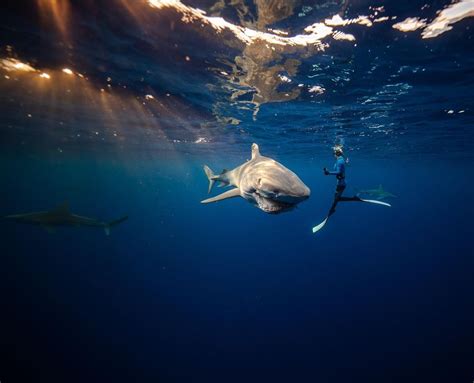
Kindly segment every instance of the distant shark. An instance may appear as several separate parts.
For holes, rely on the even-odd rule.
[[[234,169],[229,171],[225,170],[219,175],[215,175],[208,166],[204,166],[204,170],[209,180],[208,194],[216,181],[220,182],[220,186],[233,186],[236,187],[219,195],[200,202],[205,204],[220,201],[226,199],[240,196],[267,213],[274,214],[290,210],[310,196],[310,190],[300,179],[297,175],[273,159],[265,157],[260,154],[258,145],[254,143],[251,148],[251,159],[243,164]]]
[[[44,211],[4,216],[3,219],[11,220],[17,222],[38,225],[50,232],[54,232],[54,228],[60,226],[77,226],[100,227],[104,229],[106,235],[110,235],[110,229],[128,219],[128,215],[110,222],[103,222],[90,218],[73,214],[70,212],[68,203],[64,201],[64,203],[49,211]]]
[[[372,189],[361,190],[357,190],[357,196],[369,196],[373,198],[375,198],[379,200],[382,200],[390,198],[395,198],[397,197],[393,194],[389,192],[384,190],[381,184],[380,184],[378,188]]]

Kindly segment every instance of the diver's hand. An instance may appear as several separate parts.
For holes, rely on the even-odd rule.
[[[329,172],[327,168],[325,168],[327,167],[323,168],[323,171],[325,175],[329,175]]]

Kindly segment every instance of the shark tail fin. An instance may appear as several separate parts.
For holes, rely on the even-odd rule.
[[[105,225],[104,228],[105,233],[108,237],[110,234],[110,230],[112,227],[117,225],[123,222],[128,219],[128,216],[124,216],[116,220],[110,222]]]
[[[209,181],[208,193],[210,193],[215,182],[215,175],[211,169],[206,165],[204,165],[204,171]]]

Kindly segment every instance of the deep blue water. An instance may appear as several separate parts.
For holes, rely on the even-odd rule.
[[[451,3],[409,1],[279,2],[264,11],[264,3],[185,1],[187,8],[152,8],[147,2],[119,0],[79,1],[5,3],[0,31],[0,125],[1,215],[51,209],[66,200],[74,213],[106,220],[130,216],[107,236],[100,228],[60,228],[53,234],[37,226],[1,221],[0,292],[0,382],[25,382],[470,382],[474,380],[474,288],[472,166],[474,91],[473,18],[464,18],[435,38],[421,39],[424,30],[403,33],[391,26],[409,17],[418,17],[428,24]],[[240,198],[202,206],[199,202],[208,196],[203,163],[215,170],[230,169],[249,159],[251,142],[258,142],[261,152],[291,168],[311,189],[311,197],[289,212],[270,216]],[[242,43],[230,29],[219,32],[205,19],[183,20],[183,15],[197,8],[254,31],[268,32],[268,27],[287,31],[289,36],[304,34],[304,27],[339,14],[346,20],[368,15],[373,27],[351,24],[333,29],[354,36],[355,42],[323,37],[324,51],[290,44]],[[333,167],[332,145],[343,142],[349,160],[346,195],[381,185],[392,194],[391,208],[359,203],[340,203],[324,229],[314,235],[310,229],[324,218],[332,202],[335,178],[323,176],[322,167]],[[6,67],[12,58],[31,66],[30,71]],[[376,23],[375,17],[398,17]]]

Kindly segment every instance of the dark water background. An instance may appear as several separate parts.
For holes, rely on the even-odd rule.
[[[293,82],[324,86],[327,92],[315,99],[307,89],[290,102],[264,102],[254,119],[254,105],[243,111],[229,101],[230,94],[215,69],[228,70],[221,60],[234,58],[236,47],[225,47],[182,26],[174,14],[157,16],[145,8],[138,15],[149,15],[141,30],[124,15],[123,1],[70,2],[71,36],[58,38],[59,31],[38,21],[37,3],[7,3],[2,13],[1,44],[14,47],[14,56],[52,74],[49,88],[37,84],[38,79],[17,73],[1,79],[1,215],[48,209],[67,200],[75,213],[107,220],[128,214],[130,218],[106,236],[100,228],[62,228],[52,235],[38,227],[1,222],[0,274],[0,382],[344,382],[471,382],[474,378],[474,264],[472,240],[473,86],[472,19],[465,19],[437,39],[421,40],[418,32],[403,34],[387,25],[347,28],[357,39],[357,50],[348,42],[335,42],[323,53],[303,59]],[[207,196],[207,181],[201,167],[205,163],[215,170],[235,167],[250,157],[250,143],[258,141],[262,153],[290,167],[312,190],[311,198],[287,214],[267,215],[240,198],[206,206],[198,202]],[[361,204],[341,204],[325,228],[315,237],[310,228],[321,221],[331,204],[335,179],[323,176],[321,168],[332,166],[331,145],[343,141],[351,161],[347,171],[348,193],[381,185],[393,194],[390,208]],[[296,32],[303,26],[334,15],[343,5],[331,2],[320,9],[307,2],[295,4],[295,14],[275,25]],[[385,13],[403,18],[419,14],[424,2],[385,2]],[[356,16],[375,4],[359,1],[343,9],[347,18]],[[88,76],[87,85],[60,72],[66,66]],[[428,11],[427,18],[450,3],[434,1]],[[295,17],[305,5],[315,7],[304,19]],[[186,69],[183,55],[190,54],[194,67]],[[222,16],[239,23],[228,7]],[[167,26],[170,19],[178,24],[173,35]],[[107,89],[107,76],[121,84]],[[185,3],[208,10],[212,4]],[[152,93],[159,106],[142,98]],[[242,120],[238,125],[229,124],[229,116]],[[316,78],[313,64],[322,68]]]

